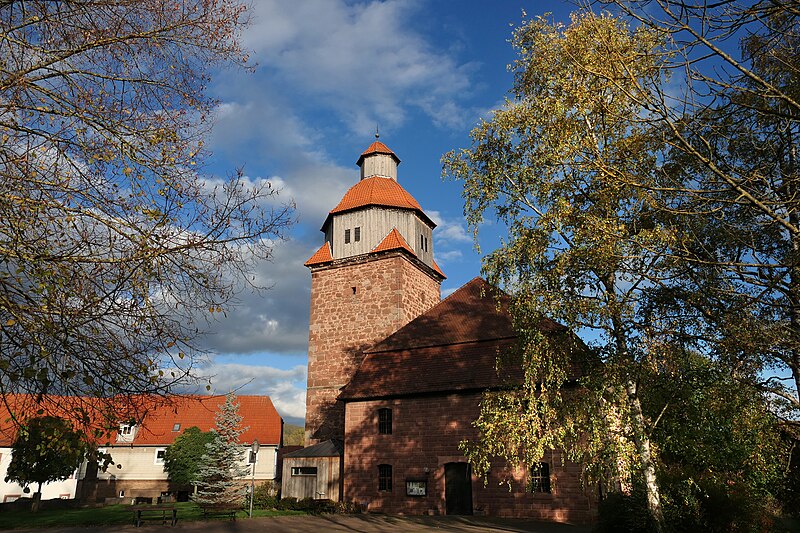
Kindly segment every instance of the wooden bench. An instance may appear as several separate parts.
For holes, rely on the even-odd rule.
[[[199,505],[203,513],[203,518],[206,519],[212,516],[228,516],[232,521],[236,521],[236,513],[243,508],[241,505],[232,503],[227,504],[205,504]]]
[[[177,522],[177,508],[173,505],[142,505],[132,507],[134,515],[134,523],[135,527],[140,527],[144,521],[148,519],[153,520],[160,519],[163,525],[167,524],[168,518],[172,526],[175,526]]]

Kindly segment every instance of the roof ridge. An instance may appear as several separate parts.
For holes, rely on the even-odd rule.
[[[517,338],[517,334],[513,335],[501,336],[489,339],[478,339],[450,342],[442,342],[434,344],[424,344],[416,345],[413,347],[391,348],[380,350],[371,349],[381,343],[377,343],[370,347],[363,350],[363,353],[370,355],[375,355],[391,353],[399,353],[405,351],[411,351],[426,348],[437,348],[447,346],[456,346],[472,344],[477,344],[493,342],[500,340],[508,340]]]

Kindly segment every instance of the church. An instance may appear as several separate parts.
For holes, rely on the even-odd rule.
[[[439,288],[446,277],[433,258],[434,223],[398,181],[399,156],[377,139],[359,156],[360,179],[331,210],[323,224],[324,244],[304,263],[312,272],[305,438],[305,448],[284,456],[282,496],[343,501],[369,512],[404,514],[474,514],[582,523],[590,522],[596,516],[597,490],[582,483],[580,466],[570,462],[557,450],[549,452],[540,464],[523,467],[494,462],[486,480],[474,475],[458,443],[478,436],[471,422],[478,418],[482,394],[504,383],[496,370],[496,356],[512,346],[516,339],[509,316],[497,302],[497,291],[477,277],[442,301]],[[541,328],[564,328],[545,320]]]

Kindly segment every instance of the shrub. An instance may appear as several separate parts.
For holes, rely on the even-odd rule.
[[[598,509],[599,515],[595,531],[599,533],[645,533],[653,531],[654,527],[648,511],[644,493],[636,490],[633,494],[629,495],[616,492],[610,493],[600,504]]]
[[[351,502],[337,502],[336,507],[336,513],[341,514],[359,514],[363,512],[362,505],[356,502],[349,501]]]
[[[293,497],[285,497],[287,498],[282,498],[277,502],[276,508],[280,510],[298,510],[298,502],[297,498]]]
[[[278,507],[278,503],[277,490],[274,483],[271,481],[267,481],[255,487],[253,505],[255,509],[272,509]]]
[[[276,508],[282,510],[297,510],[306,512],[312,514],[329,514],[336,513],[338,509],[337,503],[330,500],[316,500],[312,498],[306,498],[298,501],[295,497],[286,497],[277,502]]]
[[[690,479],[671,483],[668,478],[662,483],[663,505],[667,524],[672,531],[681,532],[707,531],[712,533],[717,532],[753,532],[770,530],[773,515],[775,511],[774,499],[769,495],[733,481],[723,481],[711,478],[694,481]]]

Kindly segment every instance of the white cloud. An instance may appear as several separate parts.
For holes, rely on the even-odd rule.
[[[288,370],[284,370],[272,367],[237,364],[229,364],[212,365],[202,370],[203,374],[210,377],[211,383],[211,389],[210,394],[224,394],[231,391],[241,395],[269,395],[281,417],[297,420],[305,418],[305,397],[306,365],[298,365]]]
[[[468,243],[473,241],[472,236],[468,234],[467,229],[466,222],[463,217],[451,218],[447,218],[438,211],[434,210],[427,210],[426,212],[434,223],[438,224],[433,235],[438,241],[445,244]]]
[[[441,252],[436,252],[436,261],[444,265],[452,261],[457,261],[463,257],[463,253],[459,250],[453,250],[449,251]]]
[[[290,240],[274,244],[272,261],[261,261],[253,281],[256,286],[270,287],[268,290],[255,293],[247,292],[239,295],[237,306],[227,311],[226,316],[211,325],[211,331],[204,339],[203,347],[214,352],[228,354],[252,354],[265,351],[280,354],[303,354],[307,351],[310,292],[310,274],[303,264],[314,251],[310,246],[301,242]]]
[[[365,134],[375,127],[376,121],[393,127],[403,123],[410,108],[417,108],[428,114],[438,126],[462,128],[467,114],[458,102],[470,89],[470,75],[477,67],[472,64],[459,64],[449,55],[435,50],[425,38],[413,29],[410,18],[421,9],[417,2],[400,0],[351,4],[342,0],[315,0],[300,2],[286,2],[282,0],[262,0],[255,4],[252,14],[252,24],[243,35],[244,45],[254,51],[253,59],[264,69],[305,96],[311,97],[334,110],[354,132]]]
[[[317,133],[290,110],[291,106],[277,93],[264,94],[268,91],[254,77],[240,78],[233,88],[225,88],[226,98],[234,100],[218,107],[210,146],[212,151],[244,166],[244,172],[255,181],[266,179],[280,189],[279,201],[295,200],[300,219],[322,221],[330,208],[331,198],[341,197],[350,185],[358,180],[358,170],[354,165],[346,168],[334,163],[325,152],[317,147]],[[323,189],[330,195],[318,194]]]

